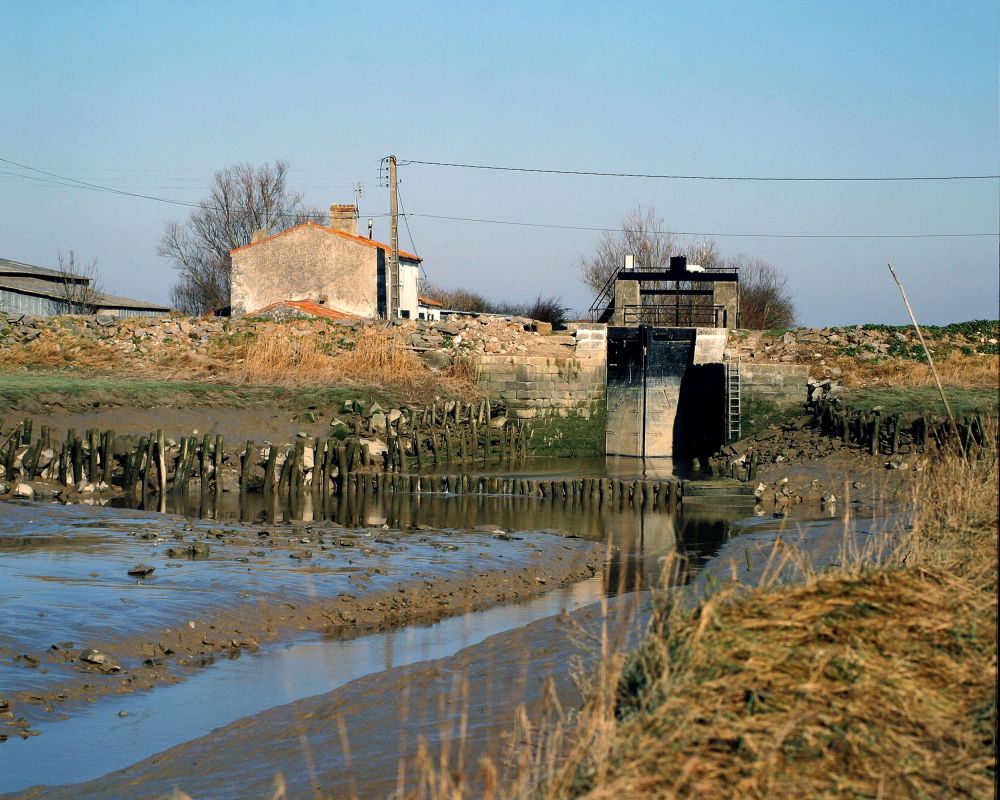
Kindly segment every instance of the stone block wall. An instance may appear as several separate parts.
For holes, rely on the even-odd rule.
[[[607,325],[595,324],[591,326],[578,325],[572,330],[575,340],[575,354],[580,357],[605,359],[606,355],[607,343]]]
[[[480,355],[478,359],[479,387],[490,397],[502,399],[513,417],[524,419],[551,417],[579,417],[588,419],[603,412],[605,400],[605,363],[602,341],[601,355],[587,358],[492,355]]]
[[[804,404],[808,398],[809,369],[807,365],[763,363],[757,363],[744,361],[740,363],[742,398],[746,400],[759,400],[774,403],[780,406]]]

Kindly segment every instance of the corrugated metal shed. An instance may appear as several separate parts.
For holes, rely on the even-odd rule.
[[[91,281],[86,277],[0,258],[0,311],[9,314],[26,314],[34,316],[47,316],[74,313],[73,305],[65,300],[64,282],[85,286]],[[98,314],[110,314],[120,316],[158,316],[169,312],[170,308],[144,301],[103,293],[95,293],[93,304]]]

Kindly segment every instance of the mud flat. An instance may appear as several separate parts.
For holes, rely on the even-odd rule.
[[[331,796],[387,797],[402,784],[411,787],[418,776],[417,757],[421,738],[436,759],[444,749],[452,764],[476,784],[481,755],[501,759],[520,706],[526,706],[535,722],[554,697],[567,710],[581,702],[572,674],[577,665],[590,665],[597,656],[601,628],[606,624],[612,647],[629,647],[643,626],[645,597],[629,595],[610,599],[605,618],[600,603],[546,618],[489,638],[450,656],[371,674],[332,691],[257,714],[95,780],[69,786],[40,786],[3,797],[36,798],[133,798],[168,797],[178,788],[194,798],[270,798],[278,785],[285,785],[288,797]]]
[[[645,622],[648,595],[630,592],[607,600],[606,610],[597,603],[500,633],[450,656],[372,673],[334,690],[250,715],[202,736],[94,780],[69,786],[30,788],[11,798],[160,797],[179,789],[196,798],[270,797],[277,786],[284,786],[289,796],[390,796],[402,786],[412,788],[419,772],[419,742],[422,738],[435,762],[444,754],[475,788],[480,780],[479,759],[486,756],[501,764],[523,705],[533,725],[542,721],[554,697],[563,709],[575,708],[582,701],[573,678],[574,667],[591,668],[598,656],[601,629],[608,631],[611,648],[631,649]],[[733,522],[729,539],[685,590],[693,603],[711,585],[734,579],[751,586],[761,580],[776,543],[799,554],[778,579],[799,580],[796,569],[808,561],[817,571],[838,559],[844,547],[865,548],[872,542],[890,542],[892,532],[905,523],[902,513],[879,517],[849,514],[809,518],[807,507],[799,506],[794,517],[776,518],[769,514]]]
[[[536,532],[508,533],[486,526],[485,530],[395,531],[380,528],[347,530],[328,523],[264,526],[205,523],[151,513],[93,507],[0,503],[0,683],[6,704],[0,736],[29,736],[33,725],[66,716],[98,697],[173,683],[217,659],[227,659],[308,630],[336,637],[435,619],[541,593],[595,575],[600,568],[604,549],[595,543]],[[139,566],[154,571],[135,575]]]

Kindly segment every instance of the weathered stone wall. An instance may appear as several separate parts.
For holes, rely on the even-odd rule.
[[[235,250],[232,255],[231,307],[235,317],[284,300],[310,300],[324,303],[333,308],[364,317],[376,316],[377,310],[377,249],[360,242],[351,240],[314,224],[305,224],[276,236]]]
[[[485,355],[478,356],[479,387],[489,396],[502,399],[514,417],[525,419],[552,417],[575,417],[590,418],[603,413],[605,398],[605,359],[602,351],[590,357],[560,357]]]
[[[743,361],[740,366],[742,398],[746,400],[758,400],[770,402],[782,406],[805,403],[808,398],[809,369],[808,365],[761,363]]]

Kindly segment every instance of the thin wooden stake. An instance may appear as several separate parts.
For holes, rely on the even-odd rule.
[[[906,308],[908,312],[931,369],[941,398],[949,418],[951,426],[964,456],[965,450],[960,438],[955,418],[946,397],[932,357],[924,339],[923,335],[907,297],[905,290],[901,282],[890,263],[888,268],[900,291]]]

